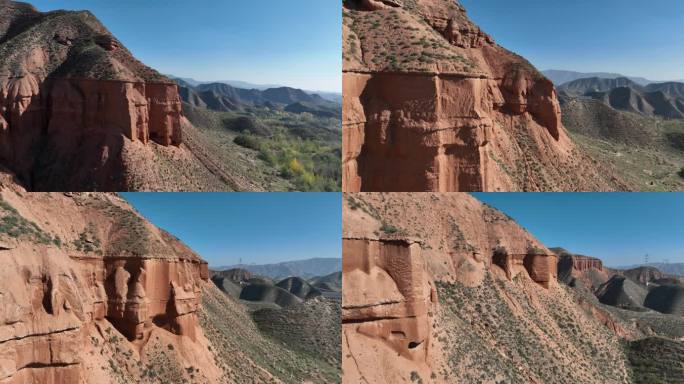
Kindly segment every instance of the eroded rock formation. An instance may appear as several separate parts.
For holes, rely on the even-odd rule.
[[[586,256],[575,255],[571,255],[570,259],[572,262],[572,268],[578,271],[583,271],[591,269],[595,269],[599,271],[603,271],[603,265],[601,260],[597,258]]]
[[[557,256],[553,254],[547,254],[542,251],[529,251],[523,254],[509,254],[504,248],[496,248],[492,255],[492,264],[502,268],[508,279],[511,279],[520,268],[524,268],[532,280],[549,289],[551,282],[555,281],[557,277]]]
[[[125,146],[138,142],[144,145],[153,142],[163,146],[179,146],[182,142],[181,127],[182,115],[180,98],[176,84],[139,62],[89,12],[68,12],[60,11],[41,13],[26,4],[3,0],[0,4],[0,116],[0,162],[15,173],[31,189],[56,190],[54,179],[66,179],[68,190],[129,190],[123,177],[125,160],[121,156]]]
[[[588,383],[621,382],[627,380],[624,355],[617,338],[631,334],[632,330],[594,301],[585,300],[557,283],[558,257],[509,217],[463,193],[346,193],[343,202],[343,383],[364,383],[387,382],[395,383],[512,382],[543,382],[549,377],[562,377],[561,383],[584,382]],[[596,348],[612,357],[604,359],[590,352]]]
[[[114,360],[122,356],[110,355],[107,344],[118,351],[146,362],[154,352],[148,347],[152,333],[157,343],[162,340],[179,353],[181,364],[200,366],[207,370],[201,377],[214,380],[218,374],[197,319],[202,283],[208,278],[206,262],[179,241],[148,223],[117,196],[103,194],[81,195],[45,194],[26,194],[22,189],[1,187],[0,217],[6,225],[0,233],[1,243],[13,244],[0,249],[4,267],[0,271],[0,382],[4,384],[25,383],[93,383],[114,382],[116,377],[142,377],[144,365],[123,365],[112,373]],[[128,344],[118,344],[126,338]]]
[[[463,8],[454,0],[422,0],[407,2],[346,0],[344,4],[343,71],[343,191],[478,191],[607,189],[609,185],[575,148],[561,124],[559,104],[553,84],[524,59],[502,48],[468,19]]]
[[[394,375],[391,370],[381,366],[381,357],[370,353],[379,342],[395,352],[398,365],[404,358],[421,367],[428,367],[427,357],[430,346],[431,319],[428,313],[436,300],[436,294],[427,277],[424,261],[420,253],[421,245],[409,239],[345,238],[343,242],[343,296],[342,317],[344,338],[343,355],[351,356],[344,360],[350,367],[343,366],[346,382],[375,382]],[[382,367],[373,374],[371,367]]]

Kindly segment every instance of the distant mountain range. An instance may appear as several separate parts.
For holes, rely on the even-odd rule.
[[[655,81],[640,77],[631,77],[616,73],[598,72],[581,72],[561,70],[546,70],[541,72],[557,86],[562,84],[580,79],[596,77],[606,79],[627,78],[636,83],[643,86],[654,83],[662,83],[665,81]],[[684,80],[674,80],[674,82],[684,82]]]
[[[611,79],[595,77],[580,79],[565,83],[557,87],[561,97],[587,97],[601,101],[615,109],[650,116],[657,116],[669,119],[684,119],[684,83],[671,82],[663,83],[653,83],[643,86],[625,77]]]
[[[627,270],[636,268],[641,267],[653,267],[668,275],[675,275],[684,277],[684,263],[649,263],[647,264],[637,264],[633,265],[616,267],[616,269]]]
[[[311,258],[313,259],[289,261],[271,264],[252,265],[242,264],[212,268],[217,270],[244,269],[254,274],[269,277],[273,279],[284,278],[292,276],[302,277],[307,279],[315,277],[324,276],[341,271],[342,267],[340,258]]]
[[[181,79],[175,79],[179,86],[180,96],[183,101],[195,107],[206,108],[221,112],[242,110],[255,107],[260,108],[280,109],[294,113],[302,113],[307,112],[320,117],[341,117],[341,104],[325,99],[317,94],[310,94],[302,90],[288,87],[269,88],[264,90],[239,88],[223,83],[203,83],[195,85]]]
[[[290,88],[279,84],[257,84],[243,81],[235,80],[200,81],[190,78],[178,77],[171,75],[167,75],[174,80],[179,80],[193,87],[205,84],[218,83],[226,84],[236,88],[247,89],[247,90],[254,89],[263,91],[272,88]],[[311,95],[318,95],[327,100],[335,102],[341,103],[342,99],[342,94],[338,92],[333,92],[309,90],[305,90],[303,91]]]
[[[559,70],[546,70],[541,72],[557,86],[562,84],[580,79],[589,78],[596,78],[613,79],[626,77],[638,84],[642,85],[646,85],[653,82],[653,81],[640,77],[628,77],[618,73],[592,72],[588,73],[571,71]]]

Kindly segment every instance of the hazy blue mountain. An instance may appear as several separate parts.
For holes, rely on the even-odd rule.
[[[327,275],[341,271],[342,267],[340,258],[311,258],[313,259],[289,261],[279,263],[255,265],[242,264],[212,268],[216,270],[225,270],[237,268],[245,269],[254,274],[265,276],[272,278],[283,278],[292,276],[301,277],[307,279],[314,277]]]
[[[643,86],[625,77],[611,79],[605,78],[592,77],[579,79],[565,83],[557,87],[562,100],[565,96],[574,97],[588,97],[601,101],[614,109],[649,116],[658,116],[668,119],[684,119],[684,83],[669,82],[661,83],[653,83]]]
[[[206,84],[219,83],[226,84],[236,88],[246,89],[249,90],[254,89],[264,91],[268,89],[281,88],[289,88],[279,84],[257,84],[243,81],[235,80],[200,81],[190,78],[184,78],[171,75],[165,75],[175,80],[182,82],[187,85],[194,87]],[[342,94],[337,92],[333,92],[310,90],[305,90],[303,91],[311,95],[318,95],[327,100],[339,103],[342,103]]]
[[[599,78],[610,79],[623,78],[625,77],[638,84],[643,86],[655,82],[641,77],[631,77],[616,73],[597,72],[593,73],[586,73],[573,71],[559,70],[546,70],[541,72],[556,85],[559,85],[580,79],[596,77]]]
[[[631,269],[643,266],[653,267],[657,269],[666,274],[671,275],[684,276],[684,262],[680,263],[659,263],[637,264],[628,266],[624,266],[616,267],[618,269]]]

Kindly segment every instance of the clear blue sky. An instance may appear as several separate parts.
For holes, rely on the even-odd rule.
[[[660,262],[667,258],[670,262],[684,262],[684,193],[473,193],[475,197],[508,214],[548,247],[560,246],[572,252],[599,257],[609,266],[621,266],[642,263],[645,254],[650,254],[650,262]]]
[[[209,262],[210,266],[221,266],[238,264],[240,257],[245,264],[257,264],[322,257],[341,258],[341,194],[337,193],[121,193],[143,216],[156,225],[174,234]]]
[[[499,44],[527,58],[539,69],[561,69],[585,72],[616,72],[632,76],[640,76],[655,80],[667,80],[684,79],[684,0],[504,0],[461,0],[472,20],[496,39]]]
[[[261,84],[279,84],[312,90],[341,92],[341,4],[338,0],[28,0],[41,11],[60,9],[79,10],[87,9],[96,15],[141,61],[163,73],[205,81],[222,80],[238,80]]]

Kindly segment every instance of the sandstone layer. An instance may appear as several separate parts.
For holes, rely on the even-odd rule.
[[[468,19],[462,6],[452,0],[381,1],[344,0],[343,48],[343,191],[501,191],[604,190],[619,187],[619,182],[599,173],[595,164],[575,147],[562,125],[559,104],[553,84],[524,59],[502,48]]]
[[[356,193],[343,195],[343,367],[345,383],[410,383],[497,382],[532,383],[626,383],[629,376],[628,364],[619,339],[629,333],[623,324],[600,306],[558,283],[558,256],[508,217],[467,194],[401,193]],[[577,268],[588,266],[578,260]]]
[[[0,383],[80,383],[153,382],[164,380],[159,372],[176,367],[181,375],[176,379],[191,382],[216,382],[221,375],[198,320],[202,288],[208,278],[207,263],[173,236],[153,226],[138,214],[121,197],[105,194],[28,194],[21,188],[6,184],[0,187],[0,239],[3,267],[0,273]],[[169,367],[155,367],[163,359]],[[184,371],[182,367],[193,367],[193,371]]]

